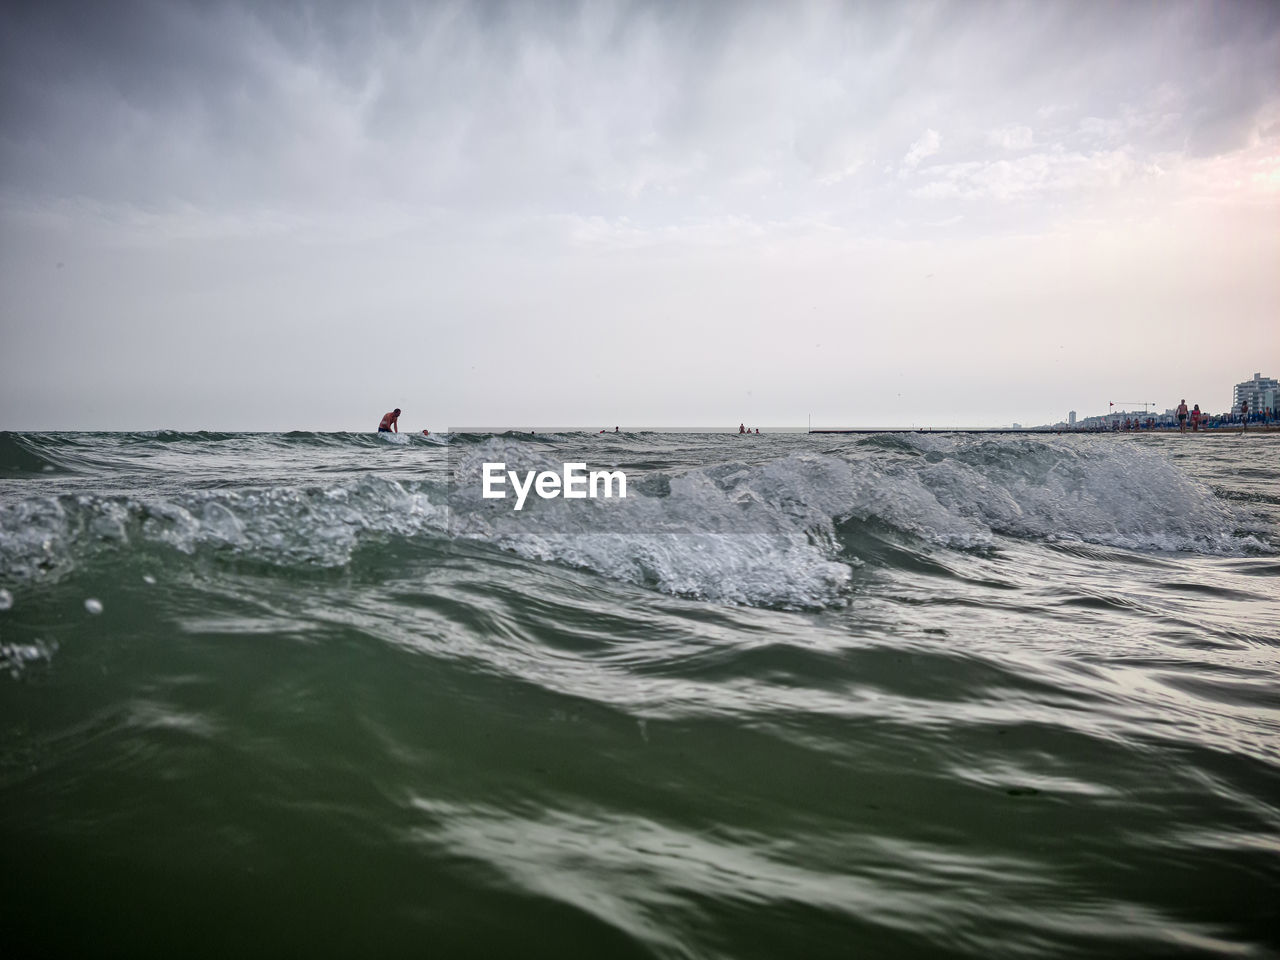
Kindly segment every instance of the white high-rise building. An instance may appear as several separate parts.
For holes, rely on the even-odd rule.
[[[1247,400],[1251,414],[1270,407],[1273,412],[1280,408],[1280,383],[1275,379],[1262,377],[1260,373],[1255,373],[1252,379],[1236,384],[1234,388],[1232,413],[1239,415],[1242,401]]]
[[[1076,425],[1077,419],[1077,412],[1073,410],[1069,411],[1068,422],[1069,426],[1073,429]]]

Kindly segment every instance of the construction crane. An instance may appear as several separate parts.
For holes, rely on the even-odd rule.
[[[1147,407],[1155,407],[1155,401],[1146,402],[1134,401],[1121,401],[1119,402],[1109,402],[1109,415],[1113,408],[1118,405],[1122,407],[1122,412],[1124,406],[1129,405],[1135,406],[1139,405],[1143,406],[1144,415],[1148,413]]]

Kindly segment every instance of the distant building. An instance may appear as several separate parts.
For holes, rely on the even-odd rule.
[[[1076,425],[1077,421],[1077,412],[1073,410],[1069,412],[1068,421],[1069,426],[1074,429]]]
[[[1247,400],[1251,412],[1265,409],[1269,407],[1274,411],[1280,406],[1280,382],[1272,378],[1265,378],[1256,372],[1252,379],[1234,385],[1232,413],[1238,415],[1241,411],[1241,402]]]

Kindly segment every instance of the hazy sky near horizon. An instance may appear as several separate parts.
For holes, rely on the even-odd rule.
[[[1030,424],[1105,412],[1108,400],[1227,409],[1232,384],[1257,372],[1280,376],[1280,4],[1271,2],[1123,3],[277,3],[123,2],[10,4],[0,9],[0,429],[372,429],[385,409],[403,407],[402,428],[520,424],[795,425]]]

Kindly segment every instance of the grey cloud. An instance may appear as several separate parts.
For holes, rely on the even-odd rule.
[[[1094,122],[1117,128],[1100,148],[1154,135],[1122,114],[1145,111],[1163,86],[1176,84],[1183,122],[1161,132],[1199,154],[1235,148],[1250,133],[1260,107],[1274,98],[1278,17],[1269,3],[1169,5],[1153,9],[1133,4],[920,4],[890,11],[887,5],[775,4],[201,4],[128,2],[31,7],[6,13],[0,163],[6,186],[57,196],[88,195],[151,204],[179,201],[210,205],[314,202],[339,185],[346,196],[501,208],[619,210],[646,188],[667,186],[712,196],[764,163],[797,188],[825,185],[902,160],[924,129],[940,130],[956,160],[981,157],[993,128],[1016,130],[1065,87],[1078,95],[1078,132],[1097,139]],[[1044,142],[1073,146],[1066,127],[1044,130]]]
[[[944,343],[955,316],[987,316],[989,332],[1028,334],[1023,316],[1114,318],[1129,310],[1196,318],[1174,293],[1108,295],[1118,259],[1152,247],[1152,218],[1191,225],[1154,234],[1169,250],[1132,268],[1165,292],[1204,262],[1254,299],[1242,305],[1274,303],[1274,268],[1258,252],[1274,248],[1273,193],[1218,203],[1218,180],[1203,189],[1191,214],[1175,208],[1179,190],[1199,189],[1200,156],[1271,151],[1280,114],[1280,5],[1272,3],[694,2],[432,3],[191,0],[52,3],[0,8],[0,401],[23,402],[51,380],[71,413],[100,396],[182,388],[191,379],[193,417],[224,394],[215,369],[238,369],[244,425],[258,415],[273,370],[270,357],[243,358],[245,342],[295,352],[275,389],[324,408],[320,426],[393,380],[463,397],[485,393],[465,371],[485,356],[511,384],[529,379],[529,358],[548,382],[573,384],[583,371],[642,395],[648,369],[670,362],[671,338],[713,355],[731,329],[740,350],[709,375],[707,395],[724,394],[748,365],[771,371],[779,350],[797,359],[788,390],[805,397],[815,381],[791,333],[843,348],[824,375],[837,395],[855,363],[871,381],[926,341]],[[1057,278],[1064,250],[1093,250],[1089,217],[1117,233],[1115,249],[1041,298],[1032,277]],[[389,364],[360,350],[372,321],[404,347]],[[199,334],[203,369],[170,373],[166,357]],[[947,373],[948,349],[940,347],[922,376]],[[1020,284],[1016,309],[998,296],[1003,282]],[[318,398],[308,367],[338,385]],[[49,362],[47,330],[71,347]],[[502,417],[498,393],[493,412],[461,409],[464,419]],[[449,358],[424,376],[422,357]]]

